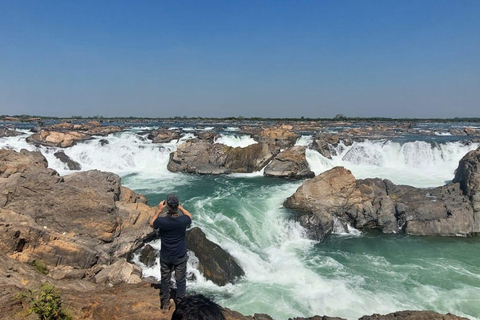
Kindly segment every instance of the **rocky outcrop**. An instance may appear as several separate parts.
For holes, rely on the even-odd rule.
[[[65,131],[61,132],[57,131],[50,131],[44,130],[27,137],[26,141],[32,144],[36,145],[40,145],[52,147],[60,147],[64,148],[73,146],[78,142],[87,140],[92,138],[91,136],[85,133],[74,131]]]
[[[419,235],[465,236],[476,234],[480,231],[471,201],[461,188],[464,179],[458,178],[459,182],[454,182],[438,188],[422,189],[406,186],[395,185],[390,180],[373,179],[356,180],[349,170],[342,167],[336,167],[303,183],[292,196],[285,201],[284,205],[297,211],[297,218],[303,226],[307,228],[310,237],[320,240],[332,232],[335,223],[343,225],[350,224],[358,229],[376,229],[386,233],[404,232],[408,234]]]
[[[0,138],[3,137],[8,137],[17,136],[21,134],[20,132],[13,130],[10,129],[5,127],[0,127]]]
[[[180,139],[180,138],[182,134],[182,130],[177,129],[173,130],[171,130],[167,128],[161,128],[154,130],[150,133],[149,134],[147,138],[151,140],[152,140],[153,143],[166,143],[171,141]]]
[[[173,172],[182,172],[204,174],[250,173],[261,169],[274,157],[267,144],[255,144],[244,148],[238,147],[231,147],[221,144],[212,144],[205,140],[191,139],[180,145],[175,152],[171,153],[167,169]]]
[[[436,312],[430,311],[400,311],[385,315],[375,314],[368,316],[363,316],[358,320],[468,320],[468,318],[460,317],[449,313],[447,314],[440,314]]]
[[[198,228],[193,228],[187,232],[187,246],[195,255],[199,261],[198,269],[203,273],[206,279],[210,280],[218,285],[222,286],[228,283],[232,283],[238,278],[244,275],[244,272],[231,255],[230,255],[219,246],[207,239],[204,233]]]
[[[61,161],[66,164],[70,171],[71,170],[81,170],[81,165],[77,162],[73,160],[62,151],[58,151],[54,153],[54,156]]]
[[[155,209],[135,200],[143,198],[135,195],[132,191],[120,186],[120,178],[114,174],[97,171],[79,172],[62,178],[53,170],[46,168],[46,161],[39,153],[24,151],[20,153],[9,150],[1,150],[0,165],[4,179],[0,180],[0,249],[11,257],[23,262],[42,261],[53,274],[57,270],[66,277],[74,275],[82,277],[78,270],[83,270],[83,276],[93,267],[101,265],[109,265],[136,248],[151,232],[148,221]],[[66,274],[65,267],[71,268],[70,275]],[[122,191],[130,195],[122,195]],[[26,165],[30,161],[30,166]]]
[[[471,201],[474,213],[474,230],[480,230],[480,147],[478,149],[467,153],[460,161],[453,181],[455,183],[459,183],[464,195],[468,197]]]
[[[76,124],[65,122],[53,125],[49,127],[34,129],[35,133],[28,137],[26,141],[35,145],[41,145],[51,147],[60,147],[65,148],[70,147],[79,142],[91,139],[94,136],[105,136],[114,133],[123,131],[124,129],[118,126],[102,126],[98,121],[91,121],[84,124]]]
[[[260,143],[266,143],[270,148],[272,153],[277,154],[280,150],[289,148],[295,145],[296,141],[302,136],[292,130],[295,128],[291,125],[285,124],[266,128],[261,131],[258,135],[253,137]]]
[[[264,174],[265,176],[274,177],[288,178],[295,179],[307,178],[311,178],[315,176],[314,172],[310,170],[305,154],[306,148],[301,146],[295,146],[291,148],[284,151],[279,154],[265,167]]]
[[[337,155],[335,149],[342,141],[345,146],[349,146],[353,144],[353,139],[347,135],[340,136],[336,134],[328,134],[318,133],[314,138],[310,146],[311,149],[315,150],[321,154],[325,157],[329,159]]]

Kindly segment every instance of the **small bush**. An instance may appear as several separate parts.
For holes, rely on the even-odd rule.
[[[40,320],[71,320],[72,318],[66,311],[62,309],[62,304],[61,300],[60,293],[53,285],[46,283],[34,290],[31,290],[27,293],[23,293],[17,294],[16,299],[27,299],[30,303],[29,314],[34,313],[38,315]]]
[[[47,267],[45,263],[39,260],[35,260],[31,262],[30,265],[37,269],[39,272],[46,275],[48,272],[48,271]]]

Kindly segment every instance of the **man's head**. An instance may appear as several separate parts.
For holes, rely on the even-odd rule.
[[[169,210],[169,212],[173,212],[176,213],[179,203],[178,197],[174,194],[171,194],[167,196],[166,203]]]
[[[171,320],[226,320],[222,312],[222,308],[217,304],[211,300],[200,294],[196,295],[187,296],[180,301],[177,306],[172,316]]]

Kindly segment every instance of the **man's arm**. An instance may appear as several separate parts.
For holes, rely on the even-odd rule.
[[[156,212],[150,221],[149,225],[153,228],[154,227],[154,223],[157,218],[164,208],[165,208],[166,204],[165,200],[161,202],[160,202],[157,208],[157,210]]]
[[[189,216],[192,221],[193,219],[193,218],[192,214],[180,205],[179,204],[178,208],[183,214]]]

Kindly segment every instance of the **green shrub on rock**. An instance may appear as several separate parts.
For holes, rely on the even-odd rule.
[[[31,290],[27,293],[21,293],[16,296],[17,299],[26,299],[30,302],[29,314],[34,313],[38,315],[40,320],[71,320],[72,318],[62,307],[60,293],[52,284],[45,283],[38,288],[33,290]]]

